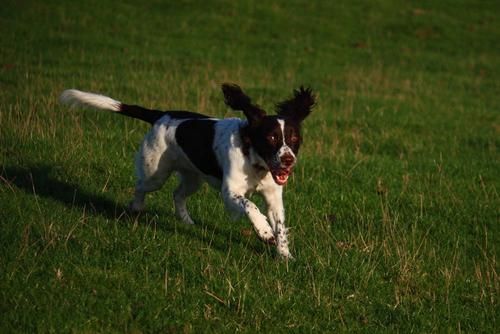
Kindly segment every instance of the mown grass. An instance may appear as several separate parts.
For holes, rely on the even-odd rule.
[[[255,332],[379,331],[420,332],[495,332],[498,316],[499,174],[499,31],[495,16],[499,9],[497,2],[451,1],[411,3],[386,0],[371,2],[234,2],[221,0],[198,3],[190,1],[165,2],[57,1],[3,1],[0,11],[1,42],[0,55],[0,229],[0,331],[5,332],[84,332]],[[296,262],[286,263],[276,258],[275,251],[256,240],[247,221],[231,222],[217,193],[206,187],[188,202],[197,226],[185,226],[173,216],[171,191],[176,181],[172,178],[162,191],[150,196],[146,215],[131,218],[123,209],[133,193],[133,155],[148,126],[107,113],[69,110],[59,106],[56,99],[63,89],[72,87],[103,93],[121,100],[157,108],[184,108],[222,117],[235,116],[224,107],[218,86],[224,81],[238,82],[268,110],[300,84],[311,85],[317,92],[320,102],[303,127],[305,139],[298,168],[286,189],[286,208]]]

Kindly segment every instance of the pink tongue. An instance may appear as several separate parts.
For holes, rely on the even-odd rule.
[[[275,181],[280,185],[282,185],[286,183],[288,179],[289,175],[289,173],[288,171],[284,171],[280,170],[275,173],[274,172]]]
[[[284,182],[286,182],[288,178],[288,175],[278,175],[277,177],[279,181]]]

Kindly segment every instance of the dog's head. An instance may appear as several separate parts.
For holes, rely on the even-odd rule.
[[[248,126],[242,130],[243,141],[250,147],[254,149],[265,165],[263,167],[270,171],[275,182],[279,185],[285,185],[297,160],[298,151],[302,141],[300,131],[301,123],[310,113],[315,103],[315,97],[311,89],[301,87],[293,92],[293,97],[276,105],[277,115],[268,115],[258,106],[252,103],[250,98],[243,92],[239,86],[232,84],[222,84],[226,104],[233,109],[243,111],[248,121]]]

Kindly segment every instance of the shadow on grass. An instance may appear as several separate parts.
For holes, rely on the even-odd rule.
[[[71,208],[86,209],[88,214],[100,216],[130,224],[138,223],[144,226],[155,228],[172,233],[179,233],[189,238],[197,239],[202,242],[209,243],[210,247],[225,253],[229,252],[231,244],[238,244],[245,247],[258,254],[265,252],[265,245],[252,245],[252,241],[245,240],[237,233],[221,229],[206,222],[192,226],[180,223],[176,224],[168,223],[176,219],[173,214],[161,212],[161,216],[166,216],[167,220],[160,224],[152,223],[148,212],[138,215],[129,213],[124,205],[118,203],[102,195],[87,191],[77,184],[64,182],[53,176],[55,168],[48,165],[41,166],[19,167],[5,167],[0,174],[6,183],[34,196],[38,196],[55,200]],[[202,225],[213,231],[209,236],[203,236]]]

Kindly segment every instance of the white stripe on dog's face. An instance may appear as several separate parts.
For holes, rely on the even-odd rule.
[[[285,120],[283,119],[278,118],[277,121],[278,122],[281,129],[282,136],[283,140],[283,145],[286,145],[285,138]]]
[[[282,140],[282,145],[278,151],[275,158],[276,162],[281,164],[282,158],[283,157],[287,155],[291,156],[293,158],[294,164],[296,160],[296,157],[291,148],[287,145],[286,141],[285,128],[285,120],[283,119],[278,118],[277,120],[279,124],[281,129],[282,136],[283,142]]]

